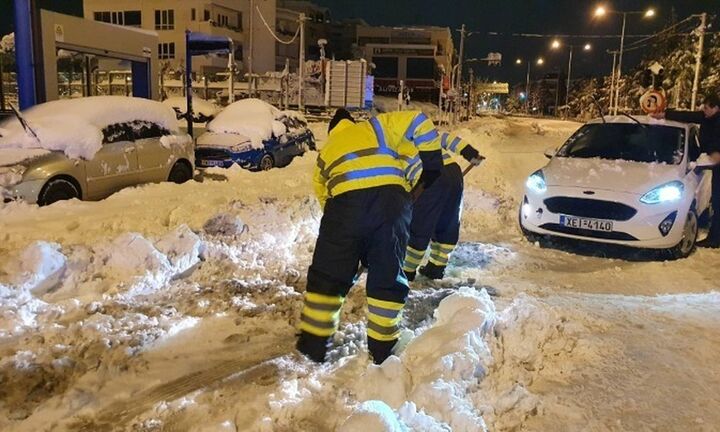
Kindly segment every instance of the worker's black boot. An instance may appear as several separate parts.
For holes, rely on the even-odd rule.
[[[327,351],[331,341],[330,337],[317,336],[301,330],[296,346],[298,351],[310,359],[318,363],[325,363]]]
[[[405,274],[406,277],[409,282],[410,282],[414,281],[416,277],[416,273],[415,271],[411,272],[406,271]]]
[[[441,280],[444,276],[445,266],[438,266],[432,263],[433,262],[428,262],[426,266],[419,268],[419,273],[425,277],[432,280]]]
[[[367,338],[368,344],[368,351],[369,351],[374,363],[378,365],[383,363],[387,358],[393,355],[393,350],[398,341],[397,340],[387,341],[380,341],[369,337]]]

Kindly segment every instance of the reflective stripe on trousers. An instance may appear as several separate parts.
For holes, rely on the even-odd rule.
[[[300,329],[317,336],[329,337],[334,334],[338,326],[340,309],[344,300],[343,296],[332,296],[310,292],[306,292],[305,297],[304,306],[301,317]]]
[[[430,247],[430,252],[429,261],[434,264],[438,266],[447,266],[449,260],[449,256],[455,248],[455,245],[445,244],[439,243],[432,240]]]
[[[381,341],[393,341],[398,339],[400,334],[399,324],[401,319],[401,315],[404,304],[368,297],[368,318],[367,333],[368,337]]]
[[[408,246],[406,249],[406,253],[403,268],[404,272],[415,272],[422,261],[425,255],[425,251],[418,250]]]

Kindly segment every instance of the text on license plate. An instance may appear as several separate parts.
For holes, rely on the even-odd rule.
[[[584,218],[562,215],[560,217],[560,224],[564,226],[579,229],[585,229],[599,231],[611,232],[613,229],[613,222],[611,221],[595,219]]]
[[[220,167],[224,166],[224,161],[220,160],[199,160],[201,166],[212,167]]]

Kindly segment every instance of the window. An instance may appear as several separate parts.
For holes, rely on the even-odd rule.
[[[158,45],[158,59],[175,59],[175,43],[173,42],[171,43],[162,43]]]
[[[191,8],[191,21],[195,21],[196,19],[196,10],[195,8]]]
[[[204,16],[203,20],[205,21],[209,21],[210,19],[210,11],[206,10],[204,10]]]
[[[155,30],[174,30],[174,10],[155,10]]]
[[[374,73],[375,77],[382,78],[398,78],[398,57],[376,57],[372,59],[376,66]]]
[[[120,25],[140,27],[141,23],[141,11],[101,11],[99,12],[94,12],[94,20],[96,21]]]
[[[434,79],[435,71],[435,60],[432,58],[427,58],[409,57],[407,60],[407,79]]]
[[[168,130],[154,123],[143,120],[135,120],[135,121],[120,123],[109,125],[102,130],[103,136],[103,142],[107,144],[126,141],[133,141],[141,139],[156,138],[166,135],[171,135]]]

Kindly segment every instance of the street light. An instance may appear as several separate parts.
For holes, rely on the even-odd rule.
[[[569,54],[568,67],[566,87],[566,93],[565,106],[569,105],[569,98],[571,78],[573,57],[575,45],[569,45]],[[552,44],[552,49],[557,49],[562,45],[558,40],[554,40]],[[584,51],[591,51],[592,47],[591,43],[587,43],[582,46]],[[559,73],[558,76],[558,90],[556,95],[559,94]],[[556,96],[556,106],[556,108],[558,104]]]
[[[624,43],[626,31],[626,23],[628,15],[641,15],[645,18],[653,18],[656,14],[655,9],[649,8],[643,11],[617,11],[609,9],[601,5],[596,8],[594,14],[597,17],[603,17],[609,14],[621,15],[623,20],[618,64],[617,71],[617,86],[615,90],[615,101],[614,114],[617,115],[619,104],[619,99],[620,87],[619,85],[622,73],[622,64],[624,48]],[[615,77],[615,70],[613,70],[613,77]],[[611,95],[613,91],[611,87]]]
[[[527,65],[526,86],[525,92],[525,96],[526,112],[529,113],[529,99],[530,81],[531,67],[532,61],[526,61]],[[544,59],[541,57],[536,60],[536,64],[541,67],[544,63]],[[517,66],[523,64],[523,60],[519,58],[516,61]]]

